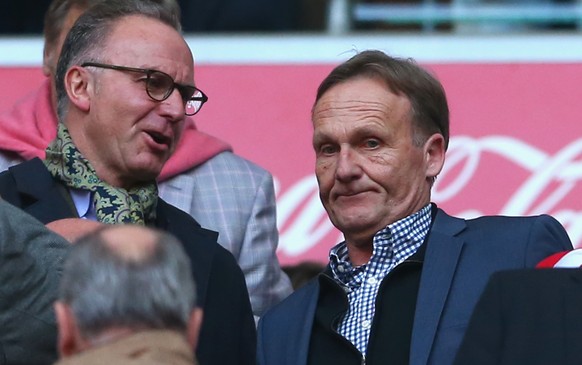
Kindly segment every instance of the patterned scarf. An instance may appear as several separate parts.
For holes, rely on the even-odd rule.
[[[92,204],[94,205],[98,221],[109,224],[124,223],[131,223],[144,225],[155,219],[158,194],[156,182],[150,183],[128,190],[112,186],[100,180],[91,164],[87,161],[76,147],[67,129],[62,123],[58,123],[57,138],[46,148],[46,159],[44,163],[51,174],[69,187],[92,191]]]

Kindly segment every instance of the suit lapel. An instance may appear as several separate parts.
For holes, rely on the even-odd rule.
[[[448,216],[443,211],[439,209],[429,235],[427,243],[427,249],[423,266],[412,333],[410,361],[411,365],[427,364],[446,300],[450,290],[464,242],[455,236],[466,227],[464,220]]]
[[[72,211],[70,205],[62,194],[61,189],[55,186],[47,191],[46,195],[24,209],[28,213],[35,217],[44,224],[61,219],[78,217],[78,212]]]
[[[307,304],[306,310],[298,315],[296,318],[297,333],[301,334],[295,342],[297,349],[289,348],[287,354],[289,358],[297,355],[297,361],[291,361],[290,364],[307,364],[309,349],[309,345],[311,336],[309,334],[311,333],[317,305],[317,301],[319,296],[319,283],[316,282],[312,290],[308,291],[305,300]],[[291,330],[290,334],[294,333],[296,330]]]
[[[258,354],[265,357],[258,363],[265,364],[290,365],[307,365],[311,335],[320,289],[319,277],[312,280],[282,303],[280,308],[275,308],[272,313],[267,311],[265,323],[260,323],[266,327],[265,332],[259,330],[259,336],[266,334],[271,338],[259,338]],[[263,348],[263,343],[270,342],[267,354]],[[270,314],[274,319],[268,318]]]
[[[21,198],[27,202],[22,205],[22,209],[36,218],[45,224],[59,219],[77,217],[79,216],[70,201],[67,190],[61,185],[54,180],[40,159],[36,158],[29,161],[10,168],[10,171],[14,177],[15,185],[19,195],[27,198]]]

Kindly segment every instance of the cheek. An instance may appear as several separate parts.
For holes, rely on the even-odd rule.
[[[173,126],[173,131],[175,138],[175,143],[177,144],[181,138],[182,135],[184,130],[185,122],[183,121],[176,123]]]
[[[334,157],[326,156],[317,156],[315,162],[315,169],[316,173],[322,173],[320,174],[328,173],[332,168],[335,162]]]
[[[316,177],[320,186],[321,187],[326,185],[332,183],[334,178],[333,173],[333,165],[331,161],[327,160],[323,160],[317,159],[316,163],[315,170]]]

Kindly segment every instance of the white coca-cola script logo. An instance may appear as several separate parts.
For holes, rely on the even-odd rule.
[[[485,214],[518,215],[550,214],[560,221],[566,228],[575,247],[582,246],[582,168],[582,138],[575,140],[552,155],[513,137],[503,136],[490,136],[478,138],[460,136],[451,139],[445,166],[432,190],[432,200],[451,214],[467,218]],[[324,260],[320,255],[341,240],[342,236],[329,221],[319,199],[317,183],[313,174],[300,179],[282,194],[278,195],[277,205],[280,234],[279,253],[284,257]],[[480,179],[489,176],[495,176],[502,181],[521,175],[525,176],[516,184],[499,184],[492,187]],[[493,212],[480,207],[495,197],[503,198]],[[479,195],[458,201],[465,191],[473,188],[479,183]],[[502,161],[505,167],[498,169],[494,166],[485,167],[484,161],[495,158]],[[315,248],[321,248],[317,257],[308,254]]]

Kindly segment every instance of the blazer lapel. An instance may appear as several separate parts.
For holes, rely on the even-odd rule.
[[[288,333],[289,338],[295,338],[296,341],[288,341],[294,345],[288,347],[287,352],[287,358],[291,359],[288,363],[291,365],[296,364],[307,364],[312,329],[319,296],[320,288],[319,279],[324,274],[319,274],[319,276],[310,283],[308,288],[304,293],[302,300],[298,301],[301,303],[306,303],[305,310],[293,316],[294,320],[295,320]],[[300,304],[297,308],[301,308]],[[294,333],[298,335],[295,337]]]
[[[319,282],[321,278],[317,277],[301,288],[281,304],[282,308],[274,308],[273,313],[267,312],[266,317],[266,323],[260,323],[267,329],[259,331],[258,346],[258,354],[265,357],[260,359],[259,364],[296,365],[307,365],[312,330],[320,288]],[[270,342],[268,353],[264,353],[263,342]],[[269,315],[276,316],[277,320],[269,318]],[[286,312],[290,315],[280,315]],[[270,338],[260,338],[264,335]]]
[[[71,202],[66,188],[54,180],[40,159],[36,158],[27,162],[14,166],[9,169],[13,176],[17,190],[23,201],[26,200],[26,204],[23,204],[21,208],[45,224],[59,219],[77,217],[79,217]]]
[[[63,195],[63,191],[59,187],[55,186],[48,190],[47,189],[47,194],[35,202],[24,209],[28,213],[36,218],[44,224],[61,219],[78,217],[78,213],[72,210],[67,200]]]
[[[439,209],[429,235],[422,272],[412,333],[410,360],[410,365],[422,365],[427,364],[441,317],[463,246],[463,241],[455,236],[465,228],[464,220],[451,217]]]

